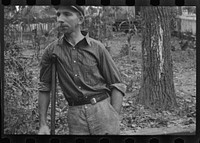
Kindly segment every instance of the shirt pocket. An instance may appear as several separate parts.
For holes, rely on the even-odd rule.
[[[98,74],[98,70],[97,65],[91,65],[93,66],[89,65],[91,66],[87,65],[83,65],[83,72],[84,82],[88,85],[90,86],[94,86],[98,84],[99,83]]]
[[[99,82],[99,71],[98,69],[96,60],[91,58],[87,58],[87,59],[82,60],[82,65],[81,67],[83,68],[81,68],[83,76],[84,79],[83,79],[86,84],[90,86],[94,86],[98,84]]]
[[[79,59],[79,63],[81,68],[80,68],[83,79],[83,81],[86,85],[93,86],[97,85],[100,81],[98,80],[100,80],[100,76],[98,66],[98,62],[94,55],[90,53],[86,52],[81,52],[83,53],[79,53],[78,57]]]

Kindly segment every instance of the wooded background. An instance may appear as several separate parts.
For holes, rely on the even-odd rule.
[[[115,6],[98,7],[96,6],[84,6],[85,14],[85,21],[81,29],[88,31],[91,37],[101,41],[110,53],[116,64],[127,87],[127,95],[123,100],[123,107],[121,117],[121,130],[122,134],[139,134],[142,129],[157,128],[157,133],[163,134],[159,129],[163,128],[168,129],[170,133],[175,131],[174,129],[170,130],[169,128],[173,126],[180,132],[187,128],[187,132],[193,132],[196,124],[196,24],[196,7],[189,6],[179,7],[137,7]],[[56,16],[56,10],[51,6],[8,6],[4,8],[4,109],[4,134],[37,134],[39,125],[38,116],[38,93],[39,63],[45,47],[56,39],[60,35],[57,29]],[[68,134],[68,129],[66,119],[68,106],[63,96],[59,86],[57,92],[56,117],[56,134]],[[50,123],[50,109],[48,112],[48,123]]]

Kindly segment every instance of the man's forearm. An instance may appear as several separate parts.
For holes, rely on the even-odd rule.
[[[47,111],[49,106],[50,100],[50,92],[39,92],[39,97],[38,101],[39,107],[39,114],[40,126],[46,125]]]
[[[114,88],[113,87],[111,94],[111,104],[116,111],[120,114],[122,104],[123,98],[123,94],[118,90]]]

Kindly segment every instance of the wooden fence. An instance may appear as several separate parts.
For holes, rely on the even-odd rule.
[[[37,35],[38,36],[39,34],[40,38],[45,36],[45,33],[51,31],[54,27],[55,29],[56,23],[54,22],[47,22],[49,23],[45,23],[29,24],[20,24],[12,25],[12,29],[10,30],[10,34],[13,38],[14,40],[18,41],[22,41],[22,40],[24,41],[31,42],[33,41],[35,36]]]
[[[21,31],[27,33],[25,32],[30,32],[36,29],[37,29],[37,30],[39,33],[43,31],[49,31],[53,28],[55,27],[55,23],[39,23],[35,24],[20,24],[22,25],[18,24],[14,26],[17,30],[21,32]]]
[[[179,32],[190,32],[194,35],[196,35],[196,16],[190,15],[192,16],[186,15],[182,15],[177,17],[179,20],[180,18],[180,27],[181,25],[180,29],[181,31]]]

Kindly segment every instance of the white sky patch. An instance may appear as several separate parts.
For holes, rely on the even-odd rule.
[[[19,11],[19,6],[15,6],[17,11]]]

